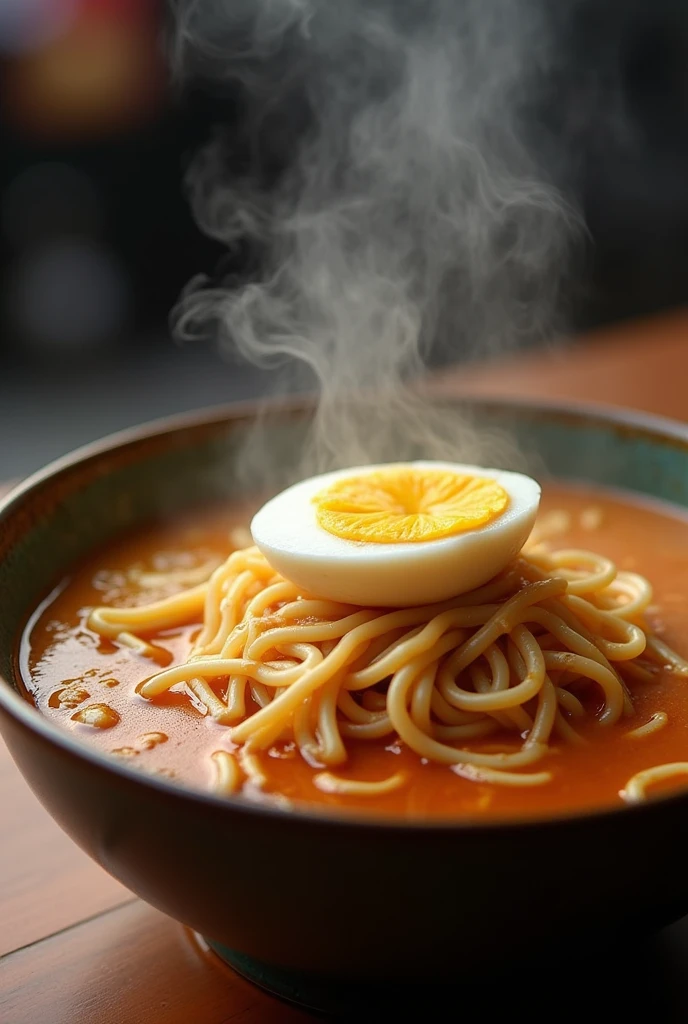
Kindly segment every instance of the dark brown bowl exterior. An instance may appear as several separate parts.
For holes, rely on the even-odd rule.
[[[272,964],[346,979],[393,978],[415,981],[466,976],[497,957],[534,963],[545,952],[570,950],[581,935],[605,941],[620,932],[663,924],[688,912],[688,796],[682,795],[638,807],[554,820],[498,825],[427,826],[279,811],[184,790],[170,781],[145,776],[80,744],[48,722],[15,692],[11,640],[29,608],[14,606],[45,593],[64,563],[148,511],[160,463],[179,467],[179,487],[188,489],[188,468],[213,465],[209,450],[225,452],[239,419],[227,414],[201,423],[162,428],[79,456],[33,481],[0,512],[0,555],[15,559],[12,594],[4,590],[5,634],[0,634],[0,727],[15,761],[39,799],[68,834],[103,867],[149,903],[222,945]],[[616,431],[638,450],[627,421],[590,413],[485,405],[480,414],[574,434],[586,422],[606,434]],[[680,431],[657,422],[634,425],[646,445],[688,453],[688,446]],[[49,557],[42,545],[59,516],[64,549]],[[98,502],[113,488],[123,497],[118,511]],[[88,508],[91,519],[79,534],[79,515]],[[71,508],[74,529],[65,529],[64,511]],[[39,575],[20,593],[23,575]],[[184,468],[188,452],[198,455]]]
[[[688,818],[685,801],[657,804],[622,814],[495,828],[399,828],[338,820],[299,818],[229,806],[116,772],[59,746],[4,712],[1,727],[16,762],[37,796],[68,834],[102,866],[149,903],[223,945],[277,965],[349,979],[431,979],[472,973],[499,951],[511,963],[540,958],[555,945],[565,956],[583,936],[603,938],[668,922],[688,910]]]

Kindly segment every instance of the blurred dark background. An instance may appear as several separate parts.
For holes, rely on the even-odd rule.
[[[80,443],[151,417],[259,393],[262,381],[253,369],[225,365],[209,346],[176,346],[168,332],[168,315],[186,281],[201,271],[211,272],[222,253],[194,227],[183,193],[183,170],[217,119],[227,119],[227,103],[199,82],[180,93],[169,87],[162,43],[165,8],[163,0],[0,0],[0,478],[24,474]],[[649,3],[592,0],[567,22],[562,38],[563,70],[544,113],[555,127],[559,116],[580,117],[574,158],[590,235],[589,258],[574,293],[573,324],[578,331],[686,303],[688,289],[688,4],[659,0]],[[621,95],[624,130],[612,133],[598,98],[607,75],[616,103]]]

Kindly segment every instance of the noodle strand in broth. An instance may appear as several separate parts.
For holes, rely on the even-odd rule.
[[[247,781],[259,789],[267,784],[260,760],[276,743],[292,743],[316,772],[312,783],[324,792],[376,796],[404,786],[409,781],[403,771],[382,779],[348,780],[335,772],[347,762],[347,741],[395,737],[421,758],[443,764],[464,779],[500,786],[544,786],[552,779],[545,760],[557,744],[584,744],[576,725],[592,718],[602,731],[634,714],[627,680],[647,681],[666,670],[688,678],[688,664],[648,631],[642,618],[652,599],[652,589],[644,576],[618,570],[611,560],[583,550],[550,551],[535,545],[488,584],[441,604],[395,609],[361,608],[309,595],[275,573],[256,547],[236,550],[201,584],[193,573],[186,578],[191,586],[170,598],[133,608],[95,608],[88,625],[100,635],[158,661],[158,650],[146,636],[194,620],[203,624],[186,663],[158,670],[138,688],[142,697],[153,701],[172,688],[185,688],[227,732],[229,749],[213,753],[217,793],[237,793]],[[650,783],[688,770],[677,762],[634,775],[620,796],[631,803],[644,798]],[[667,724],[667,714],[660,712],[627,735],[636,739]],[[495,747],[472,749],[471,742],[487,737]]]

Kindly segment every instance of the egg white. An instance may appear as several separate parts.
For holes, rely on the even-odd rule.
[[[352,541],[331,534],[318,525],[313,497],[337,480],[363,475],[395,465],[354,467],[303,480],[273,497],[255,515],[250,526],[253,540],[274,570],[308,593],[323,598],[356,605],[394,608],[439,602],[474,589],[497,575],[519,552],[534,526],[542,490],[534,479],[519,473],[453,463],[421,461],[397,465],[450,471],[454,473],[488,477],[497,481],[510,496],[507,509],[487,525],[435,540],[396,544]]]

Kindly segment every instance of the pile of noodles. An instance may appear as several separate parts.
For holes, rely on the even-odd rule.
[[[553,743],[583,744],[577,725],[593,717],[602,731],[634,713],[627,683],[643,684],[665,670],[688,676],[688,664],[645,628],[644,615],[653,595],[648,581],[635,573],[618,571],[612,561],[587,551],[531,549],[487,585],[440,604],[391,610],[344,605],[306,594],[274,572],[256,547],[236,551],[205,581],[158,602],[135,608],[97,608],[88,623],[99,634],[156,658],[156,646],[144,637],[184,624],[199,622],[203,626],[186,663],[155,672],[139,689],[150,700],[173,687],[186,687],[216,721],[228,727],[229,748],[214,753],[218,790],[231,794],[248,782],[261,788],[265,783],[260,756],[278,742],[292,742],[314,769],[313,783],[326,792],[375,795],[390,792],[407,782],[401,771],[382,781],[355,781],[338,776],[336,770],[347,762],[347,745],[353,740],[398,739],[421,758],[446,765],[465,779],[509,786],[543,786],[552,778],[544,763]],[[631,779],[624,793],[629,801],[641,799],[655,779],[686,772],[688,765],[659,766]],[[661,712],[633,732],[637,735],[662,727],[668,718]],[[489,751],[472,749],[473,741],[492,736]]]

